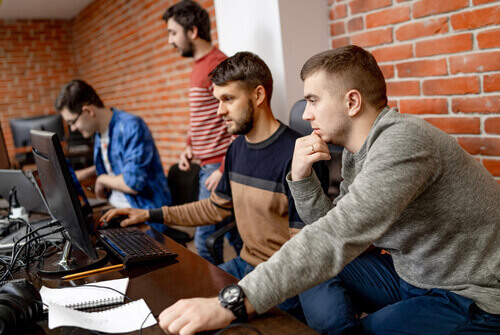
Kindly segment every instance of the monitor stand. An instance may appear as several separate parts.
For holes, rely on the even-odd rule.
[[[43,266],[37,270],[41,275],[64,275],[76,272],[89,270],[105,264],[107,257],[107,251],[96,249],[98,260],[93,260],[83,252],[77,248],[73,248],[71,243],[67,240],[66,240],[63,251],[56,254],[44,260]]]

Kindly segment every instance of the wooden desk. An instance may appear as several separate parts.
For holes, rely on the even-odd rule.
[[[86,283],[126,277],[131,279],[126,293],[133,301],[143,297],[155,316],[156,316],[165,308],[171,305],[181,298],[202,297],[212,297],[218,295],[221,288],[231,283],[236,283],[237,279],[165,236],[153,230],[151,233],[163,240],[164,244],[178,255],[175,260],[157,263],[146,266],[99,274],[70,282],[60,280],[47,277],[41,277],[34,271],[17,273],[15,277],[27,277],[39,289],[42,285],[50,287],[71,286],[72,283],[79,285]],[[275,307],[273,310],[257,318],[250,320],[249,324],[257,328],[264,334],[305,335],[318,333]],[[39,323],[40,329],[32,334],[92,334],[92,332],[78,328],[63,327],[52,330],[48,329],[47,320]],[[233,328],[227,330],[223,334],[244,334],[253,333],[247,328]],[[157,325],[143,330],[142,334],[163,334],[162,330]],[[112,258],[111,263],[117,263]],[[214,332],[206,332],[210,334]]]

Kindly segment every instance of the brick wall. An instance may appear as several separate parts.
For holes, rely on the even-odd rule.
[[[11,158],[14,154],[14,144],[8,120],[13,118],[33,116],[54,113],[53,103],[61,86],[72,78],[77,72],[74,60],[74,53],[71,35],[71,23],[67,21],[0,21],[0,124],[4,133]]]
[[[461,146],[480,161],[500,182],[500,2],[488,0],[328,0],[332,48],[354,43],[372,52],[379,63],[386,78],[390,105],[399,107],[401,112],[416,114],[455,137]]]

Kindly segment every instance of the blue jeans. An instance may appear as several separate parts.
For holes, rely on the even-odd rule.
[[[215,264],[215,260],[210,254],[207,249],[206,240],[208,237],[219,229],[225,226],[229,222],[223,222],[212,225],[197,227],[194,238],[195,245],[200,256]],[[201,166],[201,169],[199,175],[199,195],[198,200],[202,200],[210,197],[211,191],[208,191],[205,186],[205,182],[212,173],[220,167],[220,163],[210,164]],[[226,233],[226,236],[229,240],[230,244],[234,247],[238,256],[242,246],[242,241],[236,229]],[[221,239],[214,246],[215,250],[222,260],[223,258],[223,240]]]
[[[387,254],[381,255],[379,248],[361,255],[345,267],[339,275],[299,295],[300,300],[308,325],[319,332],[331,334],[455,334],[500,333],[500,315],[493,315],[479,309],[472,300],[442,289],[419,289],[405,282],[395,272],[391,256]],[[371,313],[361,319],[356,316],[363,312]]]
[[[227,272],[233,276],[241,280],[245,276],[256,268],[249,264],[245,261],[238,255],[237,257],[225,263],[219,265],[219,268]],[[304,315],[302,312],[302,310],[298,296],[295,296],[286,300],[278,306],[279,308],[293,316],[301,321],[305,322]]]

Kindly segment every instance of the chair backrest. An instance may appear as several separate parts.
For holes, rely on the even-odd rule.
[[[173,165],[170,169],[167,178],[168,183],[172,196],[173,205],[179,205],[190,202],[198,200],[199,186],[199,176],[200,166],[197,164],[191,163],[191,169],[188,171],[184,171],[180,170],[178,164]]]
[[[292,107],[290,113],[289,124],[290,128],[298,132],[304,136],[311,134],[312,130],[310,122],[303,120],[302,116],[305,110],[306,104],[307,103],[305,99],[303,99],[296,102]]]

